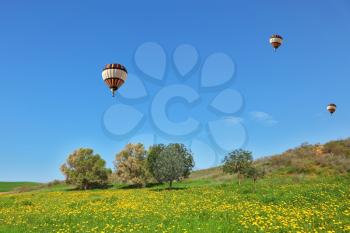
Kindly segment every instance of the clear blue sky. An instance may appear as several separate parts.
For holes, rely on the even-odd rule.
[[[330,1],[326,0],[254,1],[159,1],[25,1],[13,0],[0,3],[0,10],[0,180],[18,180],[47,181],[57,178],[62,179],[59,168],[69,153],[80,147],[91,147],[105,159],[110,167],[115,155],[126,143],[109,137],[101,125],[103,114],[116,100],[112,99],[101,79],[101,70],[106,63],[121,62],[132,72],[142,77],[135,64],[134,57],[136,48],[145,42],[151,41],[159,43],[167,53],[172,53],[177,46],[184,43],[193,45],[198,51],[202,61],[213,52],[224,52],[234,59],[237,70],[232,88],[239,91],[244,97],[244,107],[238,117],[242,118],[247,131],[248,139],[245,148],[253,151],[255,157],[278,153],[307,141],[313,143],[350,136],[350,3],[346,0]],[[277,53],[273,53],[268,43],[269,36],[275,33],[283,35],[285,42]],[[329,102],[335,102],[339,107],[335,116],[331,118],[324,109]],[[177,105],[179,114],[185,119],[191,114],[191,109]],[[209,118],[205,109],[193,114],[200,118]],[[139,110],[148,111],[142,104],[125,101],[132,106],[141,105]],[[153,133],[151,127],[144,127],[139,133]],[[157,94],[151,87],[150,95]],[[268,114],[256,116],[259,111]]]

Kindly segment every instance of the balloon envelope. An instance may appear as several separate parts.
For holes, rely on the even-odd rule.
[[[280,47],[283,42],[283,40],[282,36],[275,34],[271,36],[269,41],[271,45],[272,45],[275,50]]]
[[[107,86],[109,87],[113,94],[113,97],[115,92],[116,91],[123,85],[127,78],[127,74],[128,74],[126,69],[123,65],[119,64],[107,64],[103,70],[102,73],[102,77]]]
[[[334,104],[332,103],[328,105],[327,107],[328,113],[329,111],[332,115],[336,110],[337,106]]]

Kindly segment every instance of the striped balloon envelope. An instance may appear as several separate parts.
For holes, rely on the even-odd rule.
[[[337,107],[336,104],[332,103],[330,103],[327,107],[328,112],[331,114],[333,114],[336,110]]]
[[[275,51],[280,47],[283,41],[283,40],[282,36],[275,34],[271,36],[269,41],[272,46],[273,47]]]
[[[103,70],[102,73],[102,77],[107,86],[109,87],[112,93],[113,97],[115,96],[115,92],[123,85],[127,78],[127,75],[128,73],[126,69],[123,65],[119,64],[107,64]]]

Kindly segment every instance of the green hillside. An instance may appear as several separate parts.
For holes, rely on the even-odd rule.
[[[290,149],[281,154],[271,156],[259,159],[254,162],[257,166],[261,167],[266,171],[267,177],[286,176],[325,176],[342,175],[350,173],[350,139],[332,141],[324,144],[315,144],[313,145],[305,143],[298,147],[293,149]],[[186,182],[191,183],[212,184],[230,182],[233,176],[223,173],[221,166],[212,168],[194,171]],[[49,185],[43,185],[39,183],[31,182],[0,182],[0,192],[19,191],[23,191],[35,189],[54,190],[68,188],[70,187],[63,184],[57,185],[47,184]]]
[[[175,184],[174,190],[168,190],[162,185],[139,189],[129,188],[114,188],[103,190],[77,191],[64,189],[59,190],[55,188],[45,191],[38,191],[0,195],[0,232],[121,232],[220,232],[350,232],[350,209],[349,176],[305,177],[298,179],[292,177],[269,177],[259,181],[255,191],[251,180],[245,180],[240,187],[236,182],[224,181],[223,176],[206,178],[200,173],[215,174],[218,168],[194,173],[192,178]]]
[[[350,139],[346,139],[333,141],[323,144],[314,144],[314,145],[305,143],[296,148],[288,150],[281,154],[270,156],[256,160],[254,163],[258,166],[264,169],[268,176],[291,176],[296,175],[317,176],[321,176],[344,175],[350,172]],[[231,179],[231,176],[223,173],[221,167],[216,167],[208,169],[196,171],[191,174],[190,179],[208,179],[218,181],[225,181]]]
[[[31,182],[0,182],[0,192],[4,192],[17,191],[21,189],[30,188],[41,185],[39,184],[41,183]]]
[[[22,182],[0,182],[0,191],[31,191],[18,193],[14,192],[2,193],[0,199],[0,232],[138,232],[142,233],[155,232],[256,232],[350,232],[350,168],[350,139],[330,142],[323,145],[312,145],[306,144],[278,155],[267,157],[255,161],[256,165],[266,170],[266,177],[257,181],[256,187],[251,179],[245,179],[240,186],[232,176],[223,173],[221,167],[212,168],[193,172],[189,178],[175,183],[172,190],[167,190],[167,184],[154,185],[144,188],[137,188],[116,184],[108,189],[100,190],[78,191],[58,181],[45,184]]]

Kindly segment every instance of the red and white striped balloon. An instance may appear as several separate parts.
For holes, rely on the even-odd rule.
[[[102,77],[107,86],[109,87],[112,93],[112,94],[114,98],[115,93],[124,83],[126,81],[128,72],[124,66],[120,64],[107,64],[103,70],[102,73]]]
[[[272,46],[273,47],[275,51],[282,45],[283,41],[283,40],[282,36],[275,34],[271,36],[269,41]]]
[[[336,104],[332,103],[330,103],[327,107],[328,112],[331,114],[333,114],[336,110],[337,107]]]

